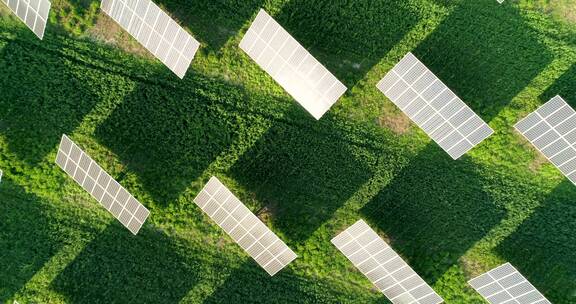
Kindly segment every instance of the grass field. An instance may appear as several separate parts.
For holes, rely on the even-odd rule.
[[[331,238],[360,218],[367,220],[448,303],[484,303],[467,284],[467,280],[504,262],[511,262],[555,304],[576,304],[576,188],[512,129],[518,120],[558,93],[576,107],[576,32],[570,0],[557,2],[518,0],[499,5],[492,0],[156,0],[203,44],[184,80],[178,79],[100,12],[98,0],[54,0],[51,21],[41,42],[0,4],[0,166],[5,174],[0,186],[0,303],[198,303],[388,303],[330,242]],[[407,51],[412,51],[495,130],[495,134],[462,158],[454,162],[375,88],[375,84]],[[314,120],[237,47],[242,36],[260,7],[264,8],[349,87],[349,92],[319,121]],[[212,174],[220,178],[300,256],[272,279],[191,201]],[[61,134],[66,133],[152,211],[150,217],[136,238],[53,164]]]

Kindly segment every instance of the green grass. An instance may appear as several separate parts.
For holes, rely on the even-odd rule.
[[[513,263],[554,303],[576,303],[576,221],[575,188],[513,131],[512,124],[558,93],[576,107],[576,27],[523,2],[499,4],[491,0],[440,1],[426,0],[392,1],[263,0],[159,1],[204,44],[183,81],[155,60],[124,52],[91,36],[90,29],[98,25],[95,1],[61,1],[55,3],[45,40],[41,41],[1,8],[0,35],[0,167],[6,174],[0,186],[0,302],[44,303],[388,303],[331,243],[331,238],[360,218],[367,220],[448,303],[483,303],[465,281],[506,261]],[[400,135],[378,123],[402,115],[375,87],[376,82],[407,52],[411,50],[494,128],[495,134],[458,161],[454,161],[414,125]],[[320,121],[315,121],[237,47],[244,31],[262,5],[351,89]],[[191,202],[211,175],[218,176],[300,256],[272,279]],[[135,238],[53,164],[61,133],[66,133],[151,210],[150,218]]]

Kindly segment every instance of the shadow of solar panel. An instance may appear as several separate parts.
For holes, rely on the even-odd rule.
[[[183,78],[194,56],[200,45],[198,41],[189,34],[155,4],[149,0],[103,0],[101,6],[102,10],[107,14],[140,43],[176,74],[178,77]]]
[[[451,89],[487,122],[498,116],[505,107],[551,64],[555,57],[552,52],[531,28],[527,19],[515,5],[499,5],[493,0],[484,1],[433,1],[444,6],[451,11],[442,21],[412,52]]]
[[[87,234],[100,233],[91,227],[87,227],[78,221],[75,214],[56,206],[53,202],[36,196],[7,178],[0,186],[0,196],[2,200],[0,207],[0,228],[1,232],[0,243],[0,267],[2,275],[0,275],[0,303],[8,303],[35,276],[66,244],[61,238],[69,236],[60,228],[75,226],[76,230]]]
[[[133,196],[108,174],[93,160],[65,135],[63,135],[55,161],[57,165],[61,168],[80,185],[83,189],[89,193],[104,207],[111,213],[127,228],[135,235],[136,235],[149,215],[149,210],[136,200]]]
[[[265,0],[180,0],[176,1],[170,0],[154,0],[158,5],[169,11],[171,16],[181,24],[190,30],[201,44],[204,52],[211,53],[217,56],[221,56],[220,52],[226,44],[235,40],[240,30],[245,27],[247,20],[251,20],[254,16],[264,4]]]
[[[412,54],[412,53],[408,53],[376,86],[414,122],[454,159],[457,159],[491,135],[494,131],[459,98],[421,62]]]
[[[1,2],[5,3],[16,16],[22,21],[35,33],[38,38],[42,39],[44,35],[45,30],[51,5],[51,2],[47,0],[0,0]]]
[[[169,236],[155,227],[143,227],[136,238],[121,231],[120,225],[108,225],[106,229],[93,232],[93,237],[54,278],[46,288],[52,289],[71,303],[141,303],[168,304],[185,302],[186,295],[204,279],[205,270],[218,269],[218,260],[209,266],[202,258],[214,253],[199,248],[181,245],[184,241],[173,235]]]
[[[557,79],[555,80],[553,84],[546,89],[539,97],[541,101],[545,102],[558,95],[565,99],[569,104],[573,105],[572,102],[576,101],[576,85],[574,85],[576,82],[576,63],[574,63],[568,70]]]
[[[498,185],[504,193],[513,193],[526,190],[515,186],[505,187],[501,182],[488,179],[480,173],[482,168],[467,156],[457,163],[434,143],[429,143],[398,172],[396,172],[393,179],[361,209],[361,214],[380,230],[395,240],[395,250],[410,261],[410,266],[431,284],[440,282],[454,267],[458,267],[462,257],[506,218],[506,212],[486,189]],[[427,191],[417,191],[424,187]]]
[[[573,236],[576,229],[576,206],[573,199],[576,195],[576,187],[568,180],[564,180],[542,200],[532,214],[511,234],[497,245],[497,254],[511,263],[539,290],[553,303],[572,303],[576,296],[576,243],[569,241]]]
[[[469,285],[471,286],[491,304],[499,304],[503,303],[516,304],[552,304],[548,300],[509,263],[506,263],[483,274],[469,281]]]
[[[297,257],[295,253],[281,240],[214,176],[213,176],[193,201],[207,214],[264,269],[272,276],[283,268]]]
[[[277,121],[231,166],[230,173],[235,181],[253,193],[261,208],[262,214],[270,214],[269,220],[275,228],[282,232],[286,239],[296,243],[304,244],[321,226],[332,218],[338,209],[345,205],[364,184],[368,182],[373,174],[373,168],[357,158],[356,150],[359,146],[368,147],[353,140],[359,137],[370,142],[378,141],[382,148],[377,148],[370,146],[369,150],[386,155],[394,155],[397,151],[386,148],[391,146],[384,144],[382,137],[373,137],[359,128],[348,128],[333,120],[330,113],[325,114],[331,118],[318,121],[306,119],[308,115],[295,102],[284,114],[285,122]]]
[[[410,303],[433,304],[442,303],[443,300],[403,259],[362,220],[359,220],[330,241],[394,304],[406,304]]]
[[[320,119],[343,94],[347,88],[302,46],[268,14],[263,10],[261,10],[240,43],[240,48],[244,51],[316,119]]]
[[[560,96],[556,96],[516,124],[515,128],[527,139],[573,183],[576,184],[576,111],[565,102]]]
[[[274,14],[274,19],[280,23],[299,43],[305,46],[326,68],[334,73],[337,78],[349,88],[356,86],[359,82],[366,78],[368,72],[385,57],[418,23],[424,17],[421,10],[406,1],[383,1],[365,0],[343,1],[308,0],[289,0],[283,5],[281,11]]]

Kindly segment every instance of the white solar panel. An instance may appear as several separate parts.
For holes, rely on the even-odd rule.
[[[234,195],[215,177],[213,176],[193,201],[207,214],[262,267],[272,276],[283,268],[298,256],[280,239]]]
[[[576,184],[576,113],[560,96],[556,96],[516,124],[515,128],[526,138],[545,156],[573,183]]]
[[[261,10],[240,43],[240,48],[244,51],[316,119],[320,119],[343,94],[348,89],[270,16],[263,10]]]
[[[18,18],[22,21],[42,40],[44,33],[48,19],[51,3],[47,0],[0,0],[2,2],[6,4]]]
[[[493,130],[439,79],[421,62],[412,54],[412,53],[408,53],[376,86],[413,121],[450,155],[453,159],[457,159],[492,134]]]
[[[469,281],[470,285],[491,304],[551,304],[531,283],[526,280],[524,276],[517,271],[509,262],[491,270],[484,274]]]
[[[155,4],[149,0],[102,0],[101,9],[118,23],[135,38],[138,42],[144,46],[179,77],[183,78],[200,45],[198,41],[189,34]]]
[[[406,304],[410,303],[419,304],[433,304],[442,303],[443,300],[403,259],[362,220],[360,220],[332,239],[332,243],[394,304]]]
[[[56,159],[56,164],[61,168],[100,203],[125,226],[135,235],[136,235],[147,218],[150,211],[137,200],[124,188],[108,174],[93,160],[65,135],[63,134]]]

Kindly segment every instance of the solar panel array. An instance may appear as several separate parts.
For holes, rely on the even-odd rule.
[[[413,121],[422,129],[454,159],[457,159],[493,133],[492,129],[459,98],[421,62],[412,54],[412,53],[408,53],[376,86]]]
[[[244,51],[316,119],[320,119],[343,94],[348,89],[270,16],[263,10],[261,10],[240,43],[240,48]]]
[[[515,128],[526,138],[545,156],[573,183],[576,184],[576,113],[560,96],[556,96],[516,124]]]
[[[42,40],[44,33],[46,26],[51,5],[51,2],[47,0],[0,0],[7,5],[18,18],[22,21]]]
[[[406,304],[410,303],[419,304],[433,304],[442,303],[443,299],[419,276],[414,271],[403,259],[362,220],[360,220],[332,239],[332,243],[394,304]]]
[[[101,9],[118,23],[136,39],[141,44],[174,72],[178,77],[183,78],[200,45],[197,41],[155,4],[149,0],[102,0]]]
[[[94,161],[73,142],[65,135],[63,134],[56,159],[56,164],[61,168],[100,203],[105,208],[135,235],[136,235],[149,215],[149,210],[145,207],[137,200],[124,188],[108,174]]]
[[[509,263],[507,263],[491,270],[484,274],[469,281],[470,285],[491,304],[551,304],[530,282]]]
[[[193,201],[207,214],[262,267],[272,276],[283,268],[298,256],[235,196],[215,177],[212,177]]]

